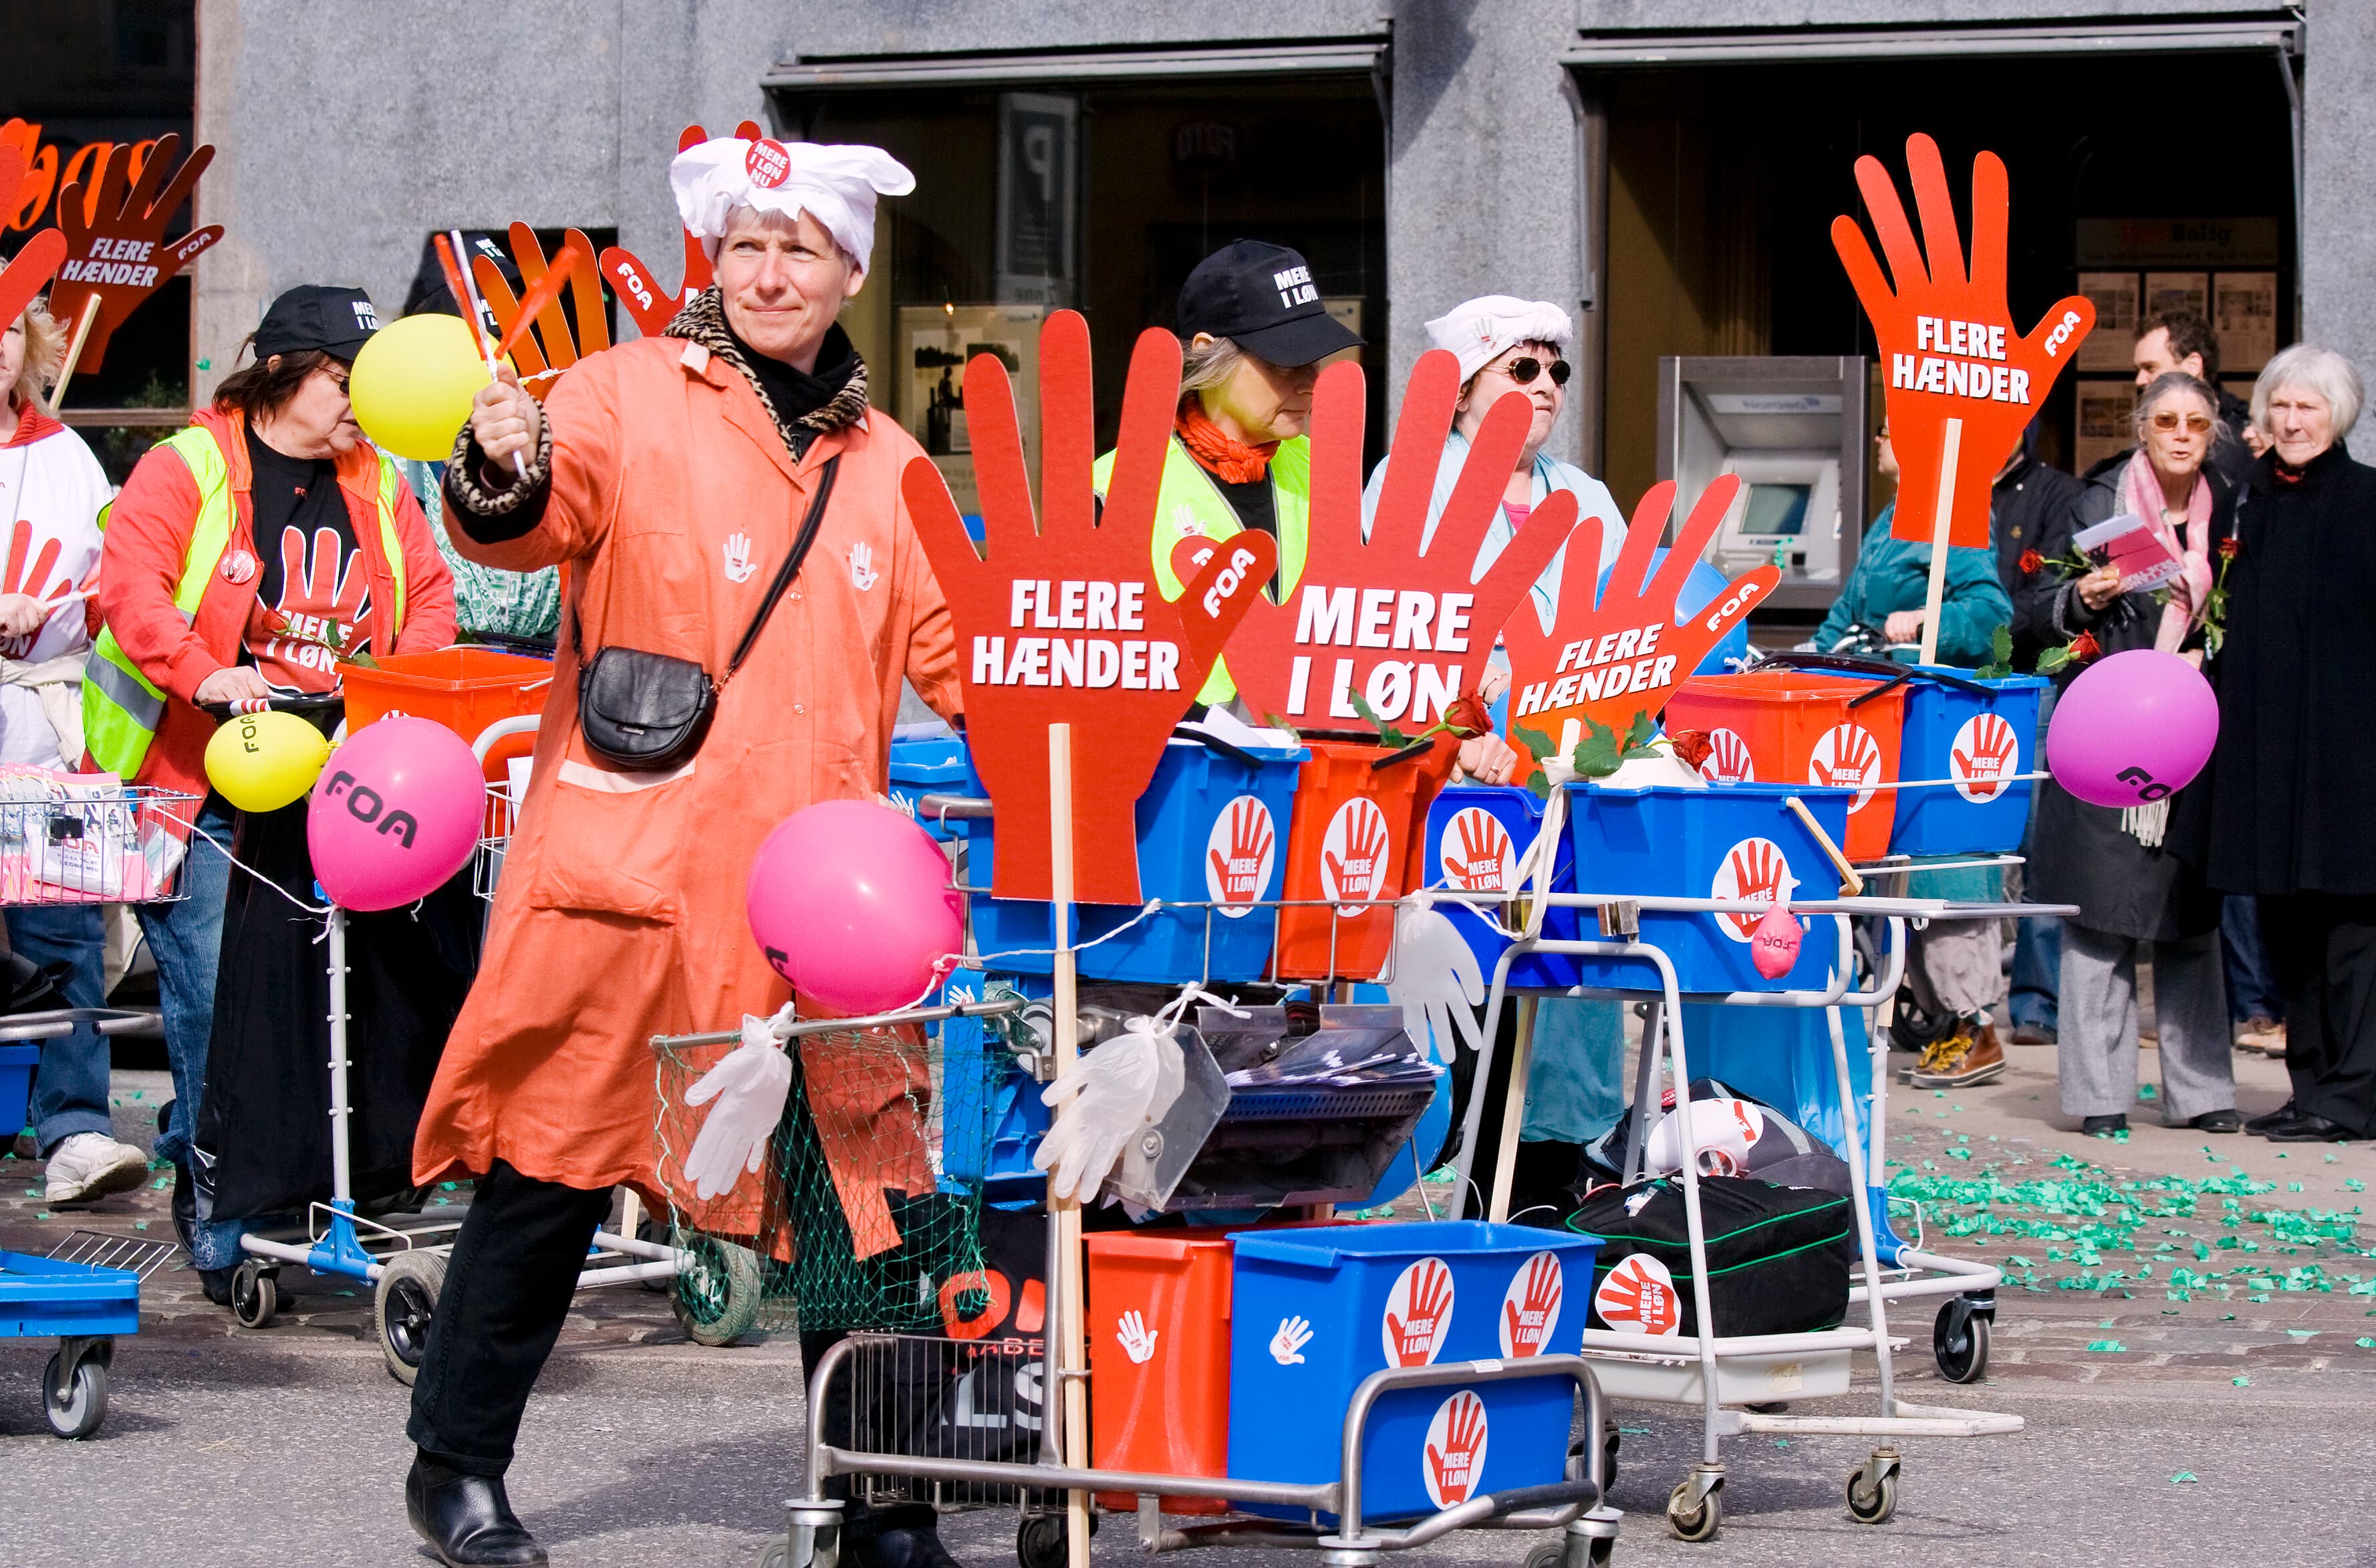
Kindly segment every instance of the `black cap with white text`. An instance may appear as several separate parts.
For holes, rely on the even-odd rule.
[[[286,291],[273,301],[255,331],[253,348],[258,362],[275,355],[316,350],[350,362],[380,325],[369,296],[359,289],[319,285],[300,285]]]
[[[1289,367],[1306,366],[1339,350],[1362,345],[1363,339],[1326,312],[1303,255],[1289,247],[1242,238],[1232,242],[1199,263],[1181,287],[1176,330],[1184,341],[1203,333],[1233,340],[1241,349],[1274,364]]]

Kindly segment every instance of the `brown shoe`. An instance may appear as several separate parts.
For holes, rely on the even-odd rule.
[[[1919,1064],[1908,1073],[1907,1081],[1917,1088],[1945,1088],[1967,1087],[1990,1081],[2001,1075],[2006,1066],[2002,1049],[1991,1024],[1984,1020],[1959,1021],[1955,1030],[1926,1050]]]
[[[2285,1056],[2287,1049],[2287,1026],[2283,1023],[2257,1017],[2247,1022],[2239,1031],[2236,1041],[2238,1049],[2258,1051],[2265,1055],[2281,1058]]]

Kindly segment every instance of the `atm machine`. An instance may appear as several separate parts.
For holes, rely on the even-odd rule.
[[[1754,619],[1808,624],[1820,617],[1840,590],[1855,564],[1866,518],[1867,369],[1863,357],[1677,357],[1659,360],[1658,476],[1678,481],[1677,523],[1704,487],[1725,472],[1740,475],[1743,487],[1706,556],[1729,577],[1769,562],[1782,568],[1781,583]]]

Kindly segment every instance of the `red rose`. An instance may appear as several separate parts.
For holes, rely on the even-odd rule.
[[[2073,661],[2086,661],[2098,656],[2101,651],[2100,646],[2091,633],[2084,632],[2069,646]]]
[[[2019,570],[2025,575],[2035,575],[2042,569],[2045,564],[2044,556],[2035,549],[2024,552],[2018,562]]]
[[[1676,756],[1696,771],[1713,753],[1712,740],[1706,731],[1694,730],[1670,731],[1669,738]]]
[[[2222,558],[2231,560],[2239,554],[2240,546],[2239,539],[2232,535],[2219,541],[2218,552]]]

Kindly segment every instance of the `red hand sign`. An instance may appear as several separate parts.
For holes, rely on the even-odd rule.
[[[2085,298],[2072,295],[2051,307],[2026,338],[2014,331],[2006,293],[2008,194],[2004,165],[1985,150],[1975,157],[1971,202],[1973,234],[1968,274],[1941,155],[1930,137],[1917,133],[1907,143],[1908,168],[1924,236],[1919,247],[1892,179],[1877,158],[1859,158],[1856,178],[1890,267],[1886,280],[1860,226],[1847,214],[1833,220],[1833,241],[1874,330],[1887,374],[1885,402],[1892,443],[1902,471],[1893,535],[1924,541],[1931,539],[1947,419],[1964,422],[1954,477],[1952,544],[1986,548],[1992,480],[2095,320]]]
[[[214,156],[212,146],[200,145],[160,192],[159,185],[179,152],[179,137],[160,137],[134,178],[134,148],[119,148],[105,161],[96,187],[96,218],[85,217],[91,210],[80,181],[61,193],[57,215],[69,248],[50,297],[51,314],[72,327],[89,308],[97,313],[81,354],[68,369],[99,370],[109,338],[136,307],[222,235],[220,224],[194,230],[168,244],[160,240],[165,227],[190,195]]]
[[[1525,1357],[1541,1354],[1556,1326],[1563,1293],[1562,1269],[1557,1254],[1547,1251],[1534,1254],[1518,1272],[1505,1293],[1499,1341],[1504,1357]]]
[[[1230,668],[1252,711],[1309,731],[1364,730],[1349,698],[1360,695],[1381,719],[1413,731],[1426,729],[1474,687],[1502,624],[1567,536],[1574,516],[1573,497],[1559,492],[1537,507],[1479,582],[1470,580],[1479,551],[1521,449],[1530,416],[1526,398],[1503,398],[1490,410],[1432,537],[1422,542],[1433,485],[1459,386],[1458,362],[1448,351],[1432,350],[1418,361],[1408,385],[1376,514],[1365,542],[1361,514],[1364,382],[1358,364],[1333,364],[1318,377],[1311,422],[1310,542],[1302,575],[1282,603],[1258,599],[1229,648]],[[1198,552],[1208,541],[1192,538],[1182,549]]]
[[[1448,1334],[1455,1296],[1454,1279],[1446,1264],[1431,1256],[1408,1265],[1391,1291],[1382,1324],[1386,1361],[1393,1366],[1428,1365],[1436,1359]]]
[[[55,230],[46,230],[30,237],[0,272],[0,329],[13,324],[55,273],[66,252],[65,238]],[[0,143],[0,214],[13,210],[27,172],[23,155],[15,147]]]
[[[683,236],[683,266],[681,287],[675,293],[663,292],[652,270],[631,252],[616,245],[603,249],[600,260],[600,274],[645,336],[661,336],[685,299],[707,287],[713,279],[713,267],[699,240],[687,231]],[[681,132],[678,148],[681,153],[710,138],[701,125],[693,124]],[[735,137],[748,140],[758,140],[763,133],[755,123],[745,120],[736,126]]]
[[[902,491],[956,624],[970,753],[994,803],[998,831],[997,895],[1042,901],[1051,897],[1047,726],[1073,724],[1075,897],[1088,903],[1138,903],[1135,810],[1170,737],[1231,631],[1275,569],[1274,541],[1259,531],[1232,536],[1174,602],[1162,600],[1152,575],[1152,532],[1181,367],[1177,339],[1157,328],[1141,335],[1128,374],[1112,476],[1101,518],[1096,508],[1091,365],[1087,322],[1077,312],[1057,311],[1046,320],[1041,339],[1042,526],[1036,522],[1011,382],[996,354],[981,354],[969,364],[964,388],[986,532],[986,552],[976,552],[937,469],[920,456],[902,473]]]
[[[1431,1500],[1441,1509],[1465,1501],[1478,1491],[1488,1442],[1488,1418],[1481,1397],[1471,1390],[1461,1389],[1442,1404],[1432,1420],[1425,1447],[1426,1462],[1423,1476]]]
[[[1677,617],[1676,600],[1735,499],[1740,481],[1725,474],[1704,490],[1655,575],[1651,567],[1676,492],[1671,481],[1654,485],[1639,502],[1607,586],[1595,601],[1602,519],[1587,517],[1575,527],[1563,565],[1553,629],[1546,635],[1530,602],[1501,632],[1511,663],[1509,727],[1539,731],[1562,751],[1565,723],[1587,719],[1624,735],[1639,714],[1656,715],[1708,651],[1776,586],[1779,571],[1769,564],[1731,581],[1726,592],[1688,617]]]
[[[1228,909],[1231,905],[1248,905],[1261,897],[1269,878],[1277,836],[1271,811],[1258,797],[1243,794],[1228,802],[1208,844],[1208,889],[1229,917],[1241,916],[1246,910]]]

